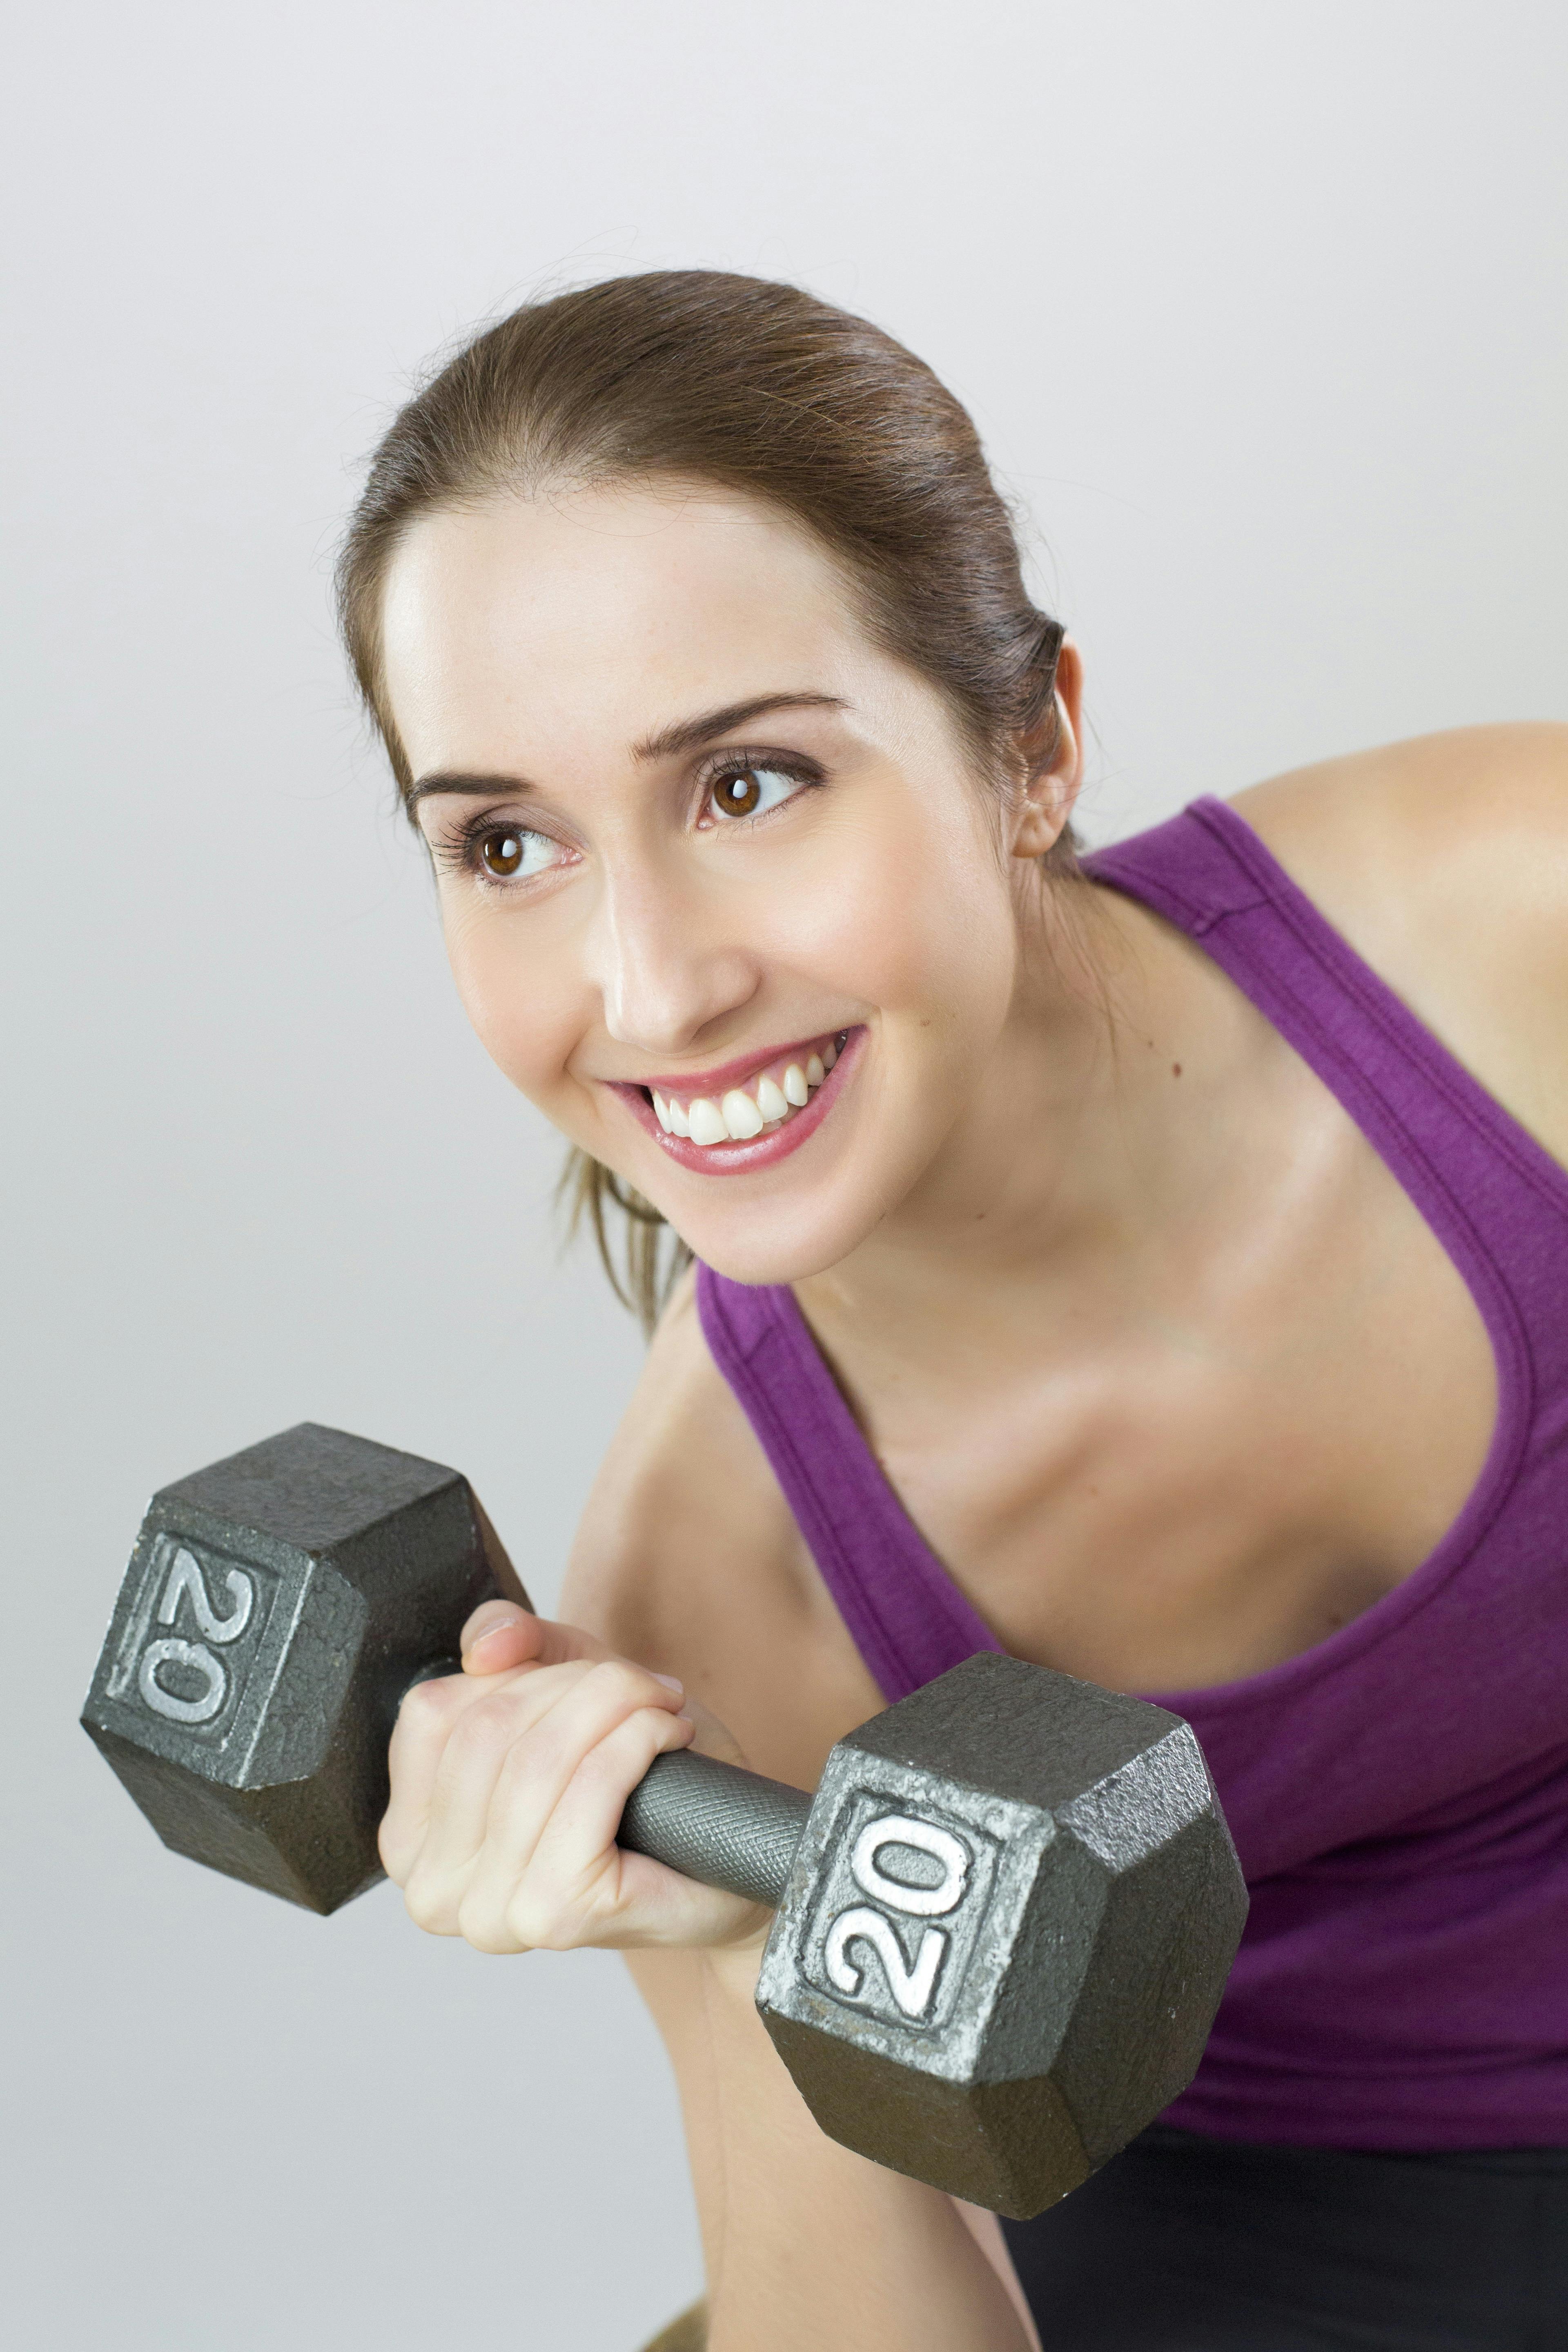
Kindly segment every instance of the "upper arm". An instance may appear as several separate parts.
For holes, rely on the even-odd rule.
[[[878,1709],[881,1701],[824,1586],[749,1423],[708,1352],[689,1276],[662,1319],[641,1379],[598,1474],[574,1547],[560,1613],[654,1670],[673,1674],[733,1734],[754,1769],[801,1786],[814,1785],[831,1744]]]
[[[1340,760],[1268,782],[1237,796],[1237,806],[1327,919],[1501,1104],[1558,1159],[1568,1162],[1568,725],[1544,723],[1462,730]]]

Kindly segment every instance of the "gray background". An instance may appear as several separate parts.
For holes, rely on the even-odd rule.
[[[7,35],[5,739],[7,1600],[5,2057],[0,2330],[13,2346],[185,2352],[497,2343],[626,2352],[696,2289],[696,2245],[667,2069],[614,1958],[491,1959],[416,1935],[384,1889],[325,1924],[167,1857],[73,1724],[141,1505],[153,1486],[303,1415],[337,1423],[467,1467],[545,1601],[639,1349],[585,1256],[557,1262],[547,1212],[556,1146],[480,1055],[448,991],[426,883],[349,701],[328,622],[325,569],[359,459],[420,361],[468,323],[547,283],[693,261],[795,278],[892,326],[971,402],[1007,484],[1033,514],[1042,583],[1084,645],[1096,740],[1089,830],[1098,837],[1313,755],[1477,719],[1564,714],[1568,16],[1559,4],[1275,5],[629,5],[327,0],[80,6],[23,14]]]

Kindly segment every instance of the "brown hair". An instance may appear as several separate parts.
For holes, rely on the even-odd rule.
[[[1034,607],[1024,585],[1016,537],[967,412],[925,364],[879,329],[786,284],[697,269],[626,276],[526,305],[469,340],[401,410],[375,452],[336,570],[340,622],[356,678],[405,795],[413,779],[384,687],[381,622],[385,572],[403,537],[419,515],[500,495],[626,478],[702,479],[770,504],[812,531],[842,568],[870,636],[942,693],[979,767],[994,778],[1019,774],[1020,744],[1037,745],[1036,766],[1049,760],[1061,625]],[[561,1182],[574,1224],[588,1220],[616,1291],[650,1324],[686,1251],[665,1252],[658,1213],[598,1163],[574,1150]],[[623,1268],[618,1271],[606,1226],[606,1204],[626,1213]],[[1044,862],[1066,873],[1076,865],[1070,832]]]

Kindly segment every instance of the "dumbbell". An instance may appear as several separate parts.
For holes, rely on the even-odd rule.
[[[660,1756],[626,1803],[620,1844],[774,1909],[755,1999],[773,2042],[824,2131],[862,2155],[997,2212],[1026,2219],[1066,2194],[1152,2120],[1195,2073],[1241,1930],[1247,1902],[1234,1850],[1192,1728],[1165,1710],[997,1654],[980,1654],[879,1715],[835,1747],[815,1797],[688,1750]],[[387,1741],[403,1694],[428,1674],[457,1671],[459,1629],[478,1603],[503,1591],[472,1493],[458,1472],[342,1433],[306,1423],[162,1490],[148,1507],[92,1684],[82,1723],[168,1847],[320,1913],[330,1913],[380,1878],[376,1830],[388,1799]]]

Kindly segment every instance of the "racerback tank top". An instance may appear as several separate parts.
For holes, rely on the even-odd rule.
[[[1164,2120],[1229,2137],[1380,2149],[1568,2146],[1568,1173],[1504,1110],[1326,922],[1236,811],[1205,799],[1171,821],[1087,861],[1094,878],[1148,905],[1198,942],[1316,1072],[1377,1150],[1442,1244],[1474,1296],[1495,1352],[1499,1402],[1489,1455],[1458,1519],[1416,1572],[1325,1642],[1256,1677],[1156,1697],[1191,1722],[1203,1743],[1252,1892],[1247,1931],[1200,2073]],[[889,1703],[996,1641],[904,1512],[841,1398],[788,1287],[742,1286],[700,1266],[699,1309],[711,1355],[746,1412],[848,1631]]]

